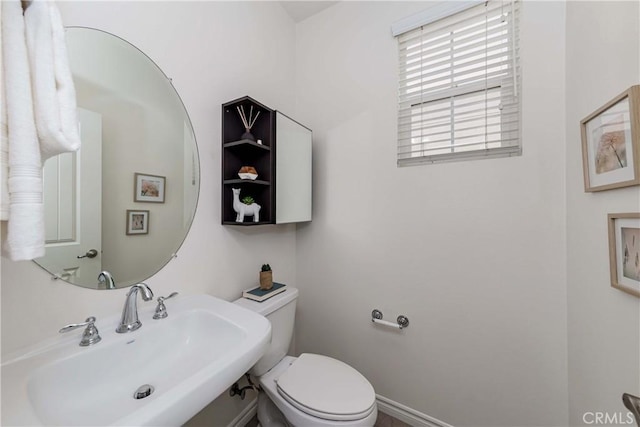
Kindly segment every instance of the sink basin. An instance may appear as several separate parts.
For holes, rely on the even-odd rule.
[[[1,425],[55,425],[74,426],[78,425],[178,426],[183,424],[223,392],[255,364],[264,353],[270,340],[271,326],[267,319],[241,307],[208,295],[176,297],[167,305],[169,317],[159,320],[152,319],[155,304],[142,304],[138,311],[143,327],[133,333],[119,334],[114,332],[121,316],[117,314],[96,322],[103,341],[90,347],[78,346],[82,330],[55,337],[12,357],[1,365],[2,397]],[[147,384],[155,388],[151,395],[141,399],[134,399],[134,394],[139,387]]]

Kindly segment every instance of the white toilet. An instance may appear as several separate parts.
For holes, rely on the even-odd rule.
[[[365,377],[349,365],[332,358],[315,354],[305,353],[296,358],[286,355],[292,338],[298,289],[287,286],[287,290],[261,303],[246,299],[237,299],[235,303],[267,317],[271,321],[272,331],[272,340],[264,356],[255,364],[250,373],[258,378],[259,383],[264,393],[260,393],[258,399],[258,419],[263,427],[282,426],[304,427],[321,426],[331,426],[360,427],[373,426],[377,417],[377,407],[374,389]]]

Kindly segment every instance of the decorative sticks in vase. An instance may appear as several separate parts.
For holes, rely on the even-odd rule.
[[[245,128],[245,132],[241,137],[241,139],[247,139],[255,142],[255,138],[250,131],[257,119],[260,113],[260,110],[253,118],[253,105],[251,106],[250,111],[248,119],[244,110],[244,106],[241,105],[236,107]]]

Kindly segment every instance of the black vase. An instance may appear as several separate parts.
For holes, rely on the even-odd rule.
[[[241,139],[247,139],[255,142],[255,137],[251,134],[250,129],[251,128],[245,128],[245,133],[242,134]]]

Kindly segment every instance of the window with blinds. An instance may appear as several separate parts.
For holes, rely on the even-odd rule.
[[[399,65],[398,166],[485,157],[521,155],[520,128],[518,21],[519,1],[488,1],[455,14],[421,26],[398,35]]]

